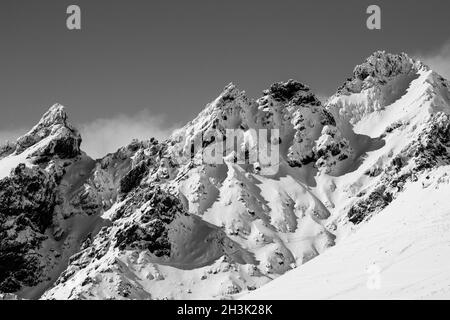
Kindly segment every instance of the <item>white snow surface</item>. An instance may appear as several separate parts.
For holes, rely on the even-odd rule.
[[[34,167],[29,158],[29,156],[44,146],[50,141],[55,138],[52,136],[48,136],[25,151],[19,154],[14,153],[5,157],[0,159],[0,180],[10,175],[11,170],[17,167],[21,163],[22,163],[29,167]]]
[[[321,255],[296,269],[289,272],[252,293],[245,296],[244,299],[450,299],[450,204],[448,197],[450,190],[449,179],[450,167],[446,166],[434,171],[428,180],[425,175],[418,181],[410,184],[404,192],[385,209],[355,232]]]

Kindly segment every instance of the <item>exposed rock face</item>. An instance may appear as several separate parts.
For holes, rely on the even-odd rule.
[[[309,87],[299,82],[293,80],[289,80],[288,82],[284,83],[280,82],[272,84],[270,88],[264,91],[265,96],[271,96],[275,101],[282,102],[287,102],[295,98],[294,103],[299,105],[306,104],[319,105],[321,104],[312,92],[311,93]]]
[[[404,53],[400,54],[392,54],[381,51],[377,51],[367,58],[365,62],[355,67],[352,78],[348,79],[343,86],[338,89],[338,93],[343,94],[347,94],[358,93],[364,90],[377,85],[386,85],[390,80],[394,79],[400,75],[408,74],[412,71],[417,70],[423,67],[427,68],[419,62],[416,62]]]
[[[323,107],[321,103],[311,91],[309,87],[294,80],[290,80],[285,83],[274,83],[269,90],[264,91],[264,96],[258,100],[259,108],[262,112],[262,125],[271,128],[280,128],[282,143],[288,146],[287,160],[291,166],[300,166],[314,163],[324,156],[324,151],[317,153],[315,149],[315,143],[321,137],[323,128],[327,126],[328,130],[324,132],[325,136],[330,130],[337,132],[336,123],[332,115]],[[351,152],[347,140],[339,135],[334,134],[333,138],[339,139],[335,145],[335,152],[339,153],[344,152],[348,156]],[[334,163],[328,162],[330,166],[329,171],[333,170]],[[325,162],[321,160],[320,165],[324,166]],[[346,160],[343,156],[340,160]]]
[[[0,180],[0,236],[1,240],[0,247],[0,292],[15,292],[23,286],[33,286],[37,284],[41,276],[42,265],[38,251],[43,240],[47,238],[45,233],[52,223],[55,207],[62,202],[57,187],[61,177],[57,175],[51,175],[44,170],[27,168],[24,164],[19,164],[13,171],[10,177]]]
[[[0,159],[5,157],[9,155],[15,151],[16,145],[16,144],[9,141],[8,140],[5,144],[1,145],[0,146]]]
[[[417,131],[416,139],[405,147],[388,163],[383,171],[373,175],[378,176],[376,185],[363,192],[364,194],[350,209],[348,213],[349,220],[353,223],[357,224],[371,217],[374,213],[378,213],[392,202],[398,193],[402,191],[407,182],[416,181],[420,175],[431,169],[446,165],[450,165],[450,155],[449,151],[450,145],[450,115],[441,112],[438,112],[425,121]]]
[[[322,130],[321,136],[316,140],[316,144],[313,148],[314,159],[317,159],[315,163],[316,167],[324,170],[326,174],[331,174],[335,173],[335,170],[339,163],[347,159],[352,156],[352,150],[347,139],[343,138],[340,132],[333,126],[325,125]]]

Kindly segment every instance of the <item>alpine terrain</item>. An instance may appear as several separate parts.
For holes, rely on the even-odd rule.
[[[27,134],[0,147],[0,297],[8,299],[257,299],[450,298],[450,83],[425,65],[403,54],[390,54],[378,51],[355,68],[352,75],[326,103],[322,103],[308,86],[293,80],[273,84],[255,101],[232,83],[194,119],[165,140],[135,141],[96,161],[82,151],[82,137],[70,122],[63,106],[55,104]]]

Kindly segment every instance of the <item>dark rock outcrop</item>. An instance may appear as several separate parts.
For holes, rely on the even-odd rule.
[[[13,170],[11,176],[0,181],[0,291],[9,293],[17,291],[23,286],[33,286],[39,281],[41,265],[38,250],[43,240],[46,239],[45,230],[51,225],[55,206],[61,202],[58,194],[57,183],[54,176],[50,175],[42,169],[31,169],[22,164]]]

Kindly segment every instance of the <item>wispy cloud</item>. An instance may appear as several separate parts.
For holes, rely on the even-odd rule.
[[[158,115],[154,115],[148,110],[144,110],[132,116],[123,114],[108,118],[97,119],[91,122],[84,124],[78,126],[83,139],[82,148],[88,155],[94,158],[98,158],[102,157],[108,153],[116,151],[119,148],[128,144],[134,139],[144,140],[152,137],[161,140],[169,136],[175,126],[169,125],[165,117]]]
[[[26,133],[29,129],[24,128],[21,128],[17,129],[13,129],[7,130],[9,129],[4,130],[0,130],[0,145],[4,144],[7,141],[15,141],[21,136]]]
[[[420,60],[429,66],[435,71],[447,79],[450,79],[450,40],[448,40],[442,47],[437,50],[425,54],[421,53],[416,54],[419,60]]]

